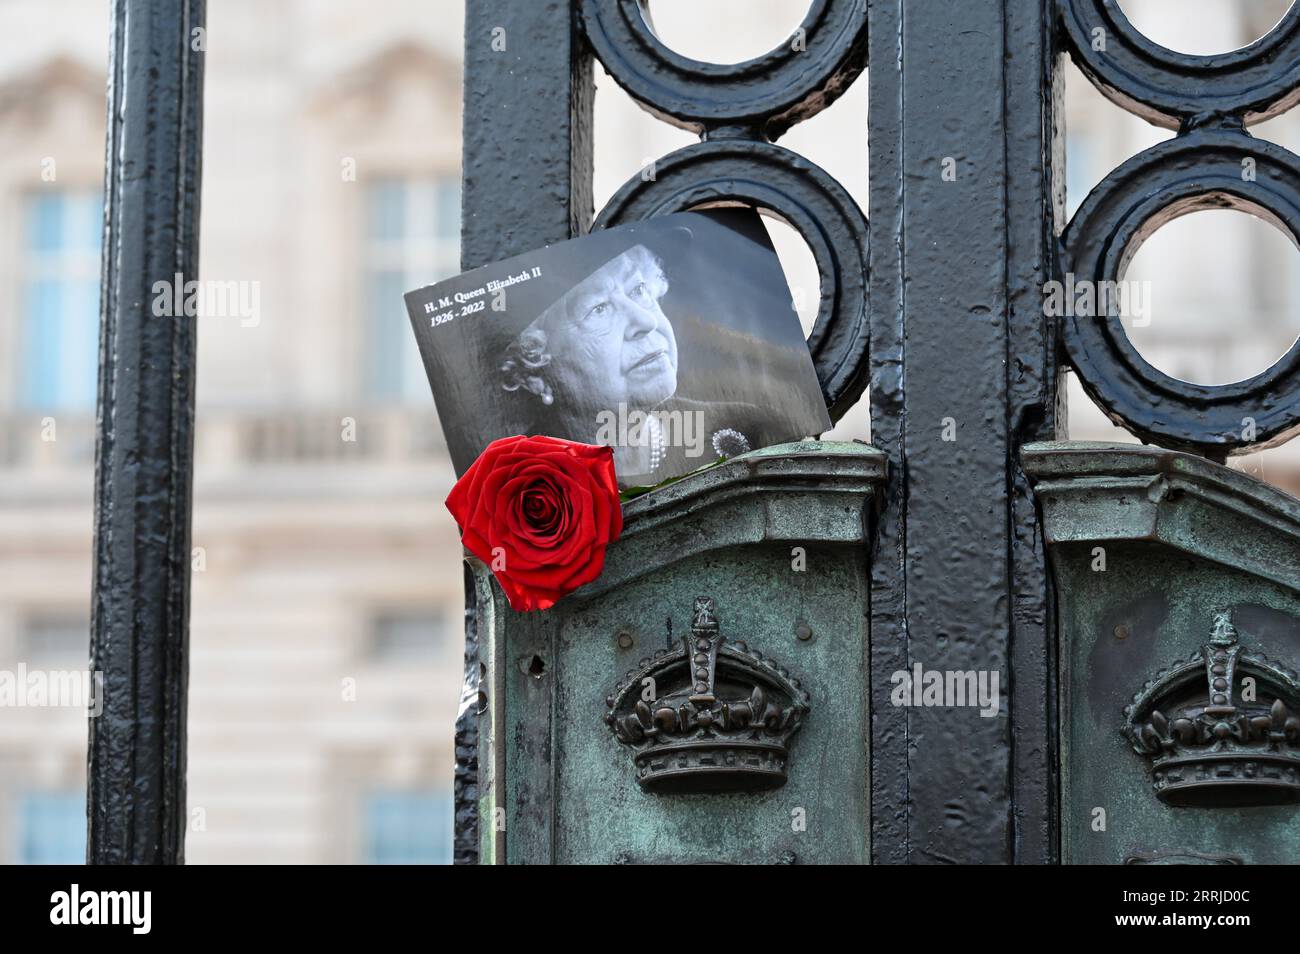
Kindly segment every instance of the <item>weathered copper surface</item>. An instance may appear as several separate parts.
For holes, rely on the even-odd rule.
[[[609,550],[603,575],[541,614],[512,613],[485,567],[476,565],[483,688],[488,701],[480,741],[482,857],[484,861],[686,863],[863,863],[870,852],[867,541],[875,492],[884,475],[883,454],[863,444],[807,442],[763,449],[693,475],[628,503],[623,536]],[[656,682],[644,702],[647,677]]]
[[[1245,474],[1188,454],[1131,445],[1061,443],[1028,445],[1022,456],[1042,509],[1060,613],[1059,688],[1062,861],[1077,863],[1291,863],[1300,857],[1300,829],[1296,803],[1297,684],[1292,662],[1300,657],[1300,501]]]

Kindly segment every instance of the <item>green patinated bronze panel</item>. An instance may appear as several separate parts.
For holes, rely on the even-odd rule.
[[[882,456],[865,445],[808,442],[766,449],[704,471],[627,504],[625,534],[610,550],[603,577],[541,614],[513,614],[483,567],[477,566],[486,700],[480,728],[482,859],[515,863],[866,863],[869,859],[869,764],[868,551],[872,499],[885,471]],[[639,698],[649,700],[642,718],[634,708]],[[641,697],[647,673],[656,683]]]
[[[1068,863],[1191,864],[1294,863],[1300,859],[1300,720],[1296,720],[1296,665],[1300,658],[1300,502],[1245,475],[1195,457],[1148,448],[1056,444],[1030,446],[1024,454],[1044,516],[1059,612],[1059,688],[1062,860]]]

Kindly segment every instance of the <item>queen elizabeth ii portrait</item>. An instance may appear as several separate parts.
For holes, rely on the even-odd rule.
[[[603,262],[528,325],[506,348],[500,364],[501,388],[515,397],[529,432],[614,447],[619,481],[652,481],[706,464],[720,456],[731,456],[765,445],[769,430],[758,407],[736,402],[697,401],[678,394],[679,342],[661,303],[670,286],[661,259],[639,243]]]

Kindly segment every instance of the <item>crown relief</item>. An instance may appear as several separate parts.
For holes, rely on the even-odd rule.
[[[677,647],[659,651],[625,676],[607,699],[606,721],[618,742],[632,748],[637,782],[646,792],[669,793],[756,791],[782,786],[787,780],[790,741],[809,714],[810,695],[785,668],[739,641],[728,644],[720,631],[714,599],[699,596],[694,601],[691,630]],[[650,702],[641,698],[646,679],[652,680],[658,694]]]
[[[1253,806],[1300,803],[1300,680],[1295,672],[1243,647],[1229,613],[1217,613],[1209,641],[1184,661],[1160,671],[1147,681],[1124,710],[1126,722],[1123,731],[1135,750],[1150,762],[1153,789],[1164,803],[1184,807]],[[1253,699],[1239,698],[1238,687],[1245,676],[1254,680]]]

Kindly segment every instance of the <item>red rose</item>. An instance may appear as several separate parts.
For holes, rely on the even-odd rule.
[[[603,569],[606,546],[618,538],[622,528],[621,506],[613,462],[613,449],[546,437],[514,437],[499,439],[488,446],[452,489],[445,503],[460,527],[463,546],[491,568],[515,611],[548,609],[565,594],[597,578]]]

